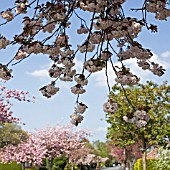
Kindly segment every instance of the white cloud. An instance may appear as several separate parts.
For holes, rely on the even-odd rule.
[[[49,78],[48,70],[46,69],[39,69],[41,70],[36,70],[32,72],[27,72],[27,74],[32,76],[35,77],[42,79],[46,79]]]
[[[99,127],[95,130],[93,131],[97,132],[107,132],[107,127]]]
[[[82,61],[77,59],[77,58],[74,59],[76,71],[77,70],[81,72],[83,67],[83,62]]]
[[[170,51],[166,51],[162,53],[161,56],[161,57],[166,58],[170,57]]]
[[[155,60],[153,59],[157,60],[155,62],[156,62],[163,66],[163,68],[167,69],[170,68],[170,61],[169,63],[170,57],[170,51],[166,51],[164,52],[159,56],[158,56],[155,54],[154,54],[152,62],[153,61]]]
[[[106,69],[105,71],[105,69],[99,72],[95,73],[94,72],[95,85],[98,86],[107,86]],[[110,86],[111,84],[112,86],[115,82],[115,80],[114,80],[116,76],[115,75],[115,74],[111,65],[111,63],[108,63],[107,69],[107,73]]]

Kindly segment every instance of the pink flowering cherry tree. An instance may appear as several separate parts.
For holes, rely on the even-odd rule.
[[[49,162],[49,170],[51,170],[53,165],[53,160],[54,158],[59,156],[62,154],[70,155],[71,152],[84,146],[84,145],[83,139],[88,137],[89,133],[89,132],[85,130],[81,130],[73,131],[73,130],[72,126],[59,126],[59,125],[55,127],[49,127],[39,130],[37,130],[34,134],[30,134],[28,139],[27,142],[23,142],[21,143],[17,146],[13,146],[11,145],[7,146],[1,150],[2,155],[1,158],[2,162],[7,163],[5,162],[16,161],[17,163],[21,163],[25,166],[25,162],[28,162],[39,166],[42,164],[42,160],[46,158]]]
[[[59,156],[64,153],[69,156],[73,151],[78,149],[84,146],[85,143],[82,141],[89,136],[89,132],[85,130],[78,130],[74,131],[72,126],[68,125],[69,126],[64,126],[48,127],[41,130],[38,130],[37,133],[40,139],[42,145],[46,147],[46,151],[45,156],[49,161],[49,166],[50,170],[52,168],[53,160],[55,157]]]
[[[148,70],[158,76],[164,75],[164,68],[151,60],[153,55],[152,51],[148,48],[144,48],[142,44],[138,42],[138,35],[145,29],[151,32],[158,32],[158,26],[149,22],[148,15],[154,16],[156,20],[165,21],[170,17],[169,0],[141,0],[141,6],[136,8],[130,7],[128,10],[123,6],[131,0],[108,0],[110,1],[100,0],[93,1],[85,0],[52,0],[50,1],[46,0],[42,1],[38,0],[16,0],[13,7],[8,7],[1,12],[1,20],[0,27],[7,28],[9,23],[14,24],[17,17],[22,18],[17,24],[21,26],[21,32],[15,33],[12,37],[0,35],[0,47],[1,51],[8,50],[12,46],[17,46],[16,54],[9,57],[9,62],[0,65],[0,79],[9,80],[12,78],[12,68],[23,61],[29,59],[31,55],[46,55],[53,63],[49,69],[49,75],[52,80],[49,84],[43,86],[40,90],[45,97],[49,98],[59,92],[60,88],[57,84],[58,81],[71,82],[75,82],[70,91],[77,96],[75,110],[71,117],[71,121],[74,125],[78,125],[83,119],[83,114],[87,108],[85,104],[79,101],[80,95],[85,93],[89,78],[93,74],[105,69],[106,79],[110,91],[110,86],[108,72],[108,65],[110,64],[115,74],[115,81],[121,84],[123,89],[123,85],[132,85],[136,84],[141,80],[138,76],[131,72],[130,68],[126,67],[125,61],[135,59],[138,66],[144,70]],[[82,58],[83,65],[80,72],[75,67],[77,64],[75,59]],[[128,16],[126,13],[127,10],[135,11],[133,17]],[[72,37],[78,41],[75,46]],[[74,30],[70,34],[69,29],[73,27]],[[136,12],[141,14],[140,17],[136,17]]]
[[[18,118],[13,117],[13,110],[12,112],[11,108],[13,105],[10,100],[14,99],[19,101],[30,102],[34,100],[35,98],[36,97],[31,97],[28,92],[25,92],[21,90],[18,90],[8,89],[6,86],[2,85],[3,81],[1,81],[0,88],[0,122],[3,123],[19,123],[20,119]]]
[[[45,146],[42,145],[40,140],[37,136],[36,134],[29,134],[29,138],[28,138],[27,142],[23,142],[19,144],[18,145],[18,146],[9,145],[3,148],[2,147],[1,154],[1,159],[2,163],[8,163],[14,161],[18,163],[21,163],[22,167],[23,170],[25,169],[25,162],[32,163],[35,165],[41,165],[42,163],[42,161],[45,157],[46,150]]]

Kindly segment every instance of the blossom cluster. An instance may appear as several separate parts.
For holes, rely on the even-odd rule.
[[[52,83],[48,85],[41,88],[40,90],[43,95],[44,96],[48,98],[49,98],[54,95],[59,91],[59,88],[57,87],[55,87],[55,83],[52,82]]]
[[[91,59],[85,62],[84,64],[84,68],[88,71],[92,73],[99,71],[101,71],[104,67],[105,69],[105,62],[102,60],[98,58],[96,59]]]
[[[70,116],[71,120],[71,122],[72,124],[77,126],[78,124],[82,122],[83,118],[84,118],[82,114],[85,112],[88,107],[83,103],[78,103],[76,109],[75,107],[75,112]]]
[[[150,119],[148,112],[147,114],[146,111],[142,110],[138,110],[134,113],[134,117],[130,119],[126,116],[123,116],[124,121],[131,123],[135,123],[138,128],[140,128],[145,127]]]
[[[159,0],[155,0],[157,1],[149,1],[146,5],[146,9],[148,12],[155,13],[155,18],[161,20],[166,20],[168,16],[169,18],[170,14],[170,9],[167,9],[166,6],[166,0],[165,1]]]
[[[25,1],[16,1],[15,3],[16,7],[15,10],[16,14],[21,14],[19,13],[26,14],[27,12],[27,5],[28,5],[27,1],[23,2]]]
[[[74,80],[78,83],[76,84],[81,84],[79,85],[83,86],[88,84],[88,81],[83,74],[77,74],[74,76]]]
[[[6,49],[6,47],[9,43],[9,39],[8,41],[5,37],[1,36],[0,37],[0,49]]]
[[[12,78],[11,72],[12,74],[12,69],[8,69],[6,65],[4,65],[0,64],[0,78],[6,81]]]
[[[103,109],[105,112],[114,113],[118,110],[118,104],[117,103],[113,101],[114,100],[110,98],[105,104],[104,102]]]
[[[1,17],[7,20],[8,21],[10,21],[14,19],[14,14],[10,11],[12,10],[5,10],[7,11],[3,11],[1,14]]]
[[[80,34],[87,34],[88,33],[88,29],[83,26],[85,25],[82,25],[81,28],[77,29],[77,33]]]
[[[120,70],[117,72],[117,78],[115,78],[115,81],[123,85],[127,85],[131,86],[137,84],[139,82],[140,78],[139,78],[135,75],[132,74],[128,68],[123,67],[118,69]]]
[[[139,143],[134,143],[134,144],[126,146],[126,148],[125,148],[127,152],[128,152],[130,157],[132,158],[136,157],[134,158],[141,158],[142,154],[141,149],[140,151],[140,147],[141,147]],[[125,157],[124,152],[125,150],[121,147],[118,145],[119,146],[115,145],[111,145],[111,156],[115,157],[118,161],[123,163],[126,158]]]
[[[102,51],[101,55],[100,56],[101,60],[107,61],[108,60],[111,58],[112,54],[110,51]]]

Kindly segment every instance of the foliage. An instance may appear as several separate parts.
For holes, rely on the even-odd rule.
[[[170,87],[165,81],[162,85],[158,85],[152,82],[147,82],[145,85],[140,84],[134,87],[126,88],[126,95],[124,95],[124,91],[117,85],[113,85],[113,91],[110,95],[110,99],[117,103],[118,103],[118,109],[115,114],[107,113],[107,122],[111,125],[108,129],[107,137],[112,139],[117,145],[124,146],[132,144],[135,142],[139,142],[143,150],[148,148],[153,145],[160,145],[165,144],[168,142],[170,135],[170,123],[169,119],[170,117],[169,113],[170,105]],[[148,145],[144,148],[144,143]]]
[[[98,140],[97,140],[93,142],[93,145],[95,149],[95,154],[102,157],[103,158],[107,158],[109,159],[105,162],[105,166],[110,166],[114,164],[112,163],[116,161],[115,160],[111,154],[111,150],[112,146],[111,146],[109,141],[103,142],[102,142]]]
[[[135,58],[138,66],[145,70],[148,70],[159,76],[163,75],[165,70],[158,64],[151,61],[153,54],[150,49],[144,47],[138,42],[137,37],[145,28],[149,31],[154,32],[158,31],[157,25],[148,22],[148,16],[153,15],[156,20],[162,20],[166,21],[170,15],[169,5],[168,0],[160,0],[156,1],[150,0],[143,0],[136,9],[131,8],[125,9],[124,4],[130,2],[130,0],[111,0],[107,1],[103,0],[90,1],[70,0],[58,0],[47,1],[33,0],[29,2],[25,0],[16,0],[13,7],[7,3],[7,7],[1,13],[1,21],[0,26],[4,28],[16,22],[17,17],[17,24],[21,26],[14,30],[14,35],[6,35],[6,31],[2,33],[5,35],[0,36],[0,49],[7,50],[13,45],[17,48],[15,55],[8,58],[9,62],[0,65],[0,79],[9,80],[12,78],[12,70],[13,66],[18,64],[34,55],[46,55],[53,63],[49,71],[49,75],[53,80],[47,85],[43,86],[40,90],[45,97],[49,98],[56,94],[61,89],[55,85],[57,81],[74,81],[75,85],[71,88],[71,92],[77,96],[75,112],[71,116],[71,121],[74,125],[78,125],[83,119],[82,113],[86,110],[87,106],[78,100],[80,95],[86,92],[85,87],[88,83],[88,78],[94,73],[106,69],[106,76],[108,85],[108,64],[110,64],[116,76],[115,80],[123,85],[132,85],[139,82],[139,77],[133,74],[126,65],[125,61]],[[80,72],[75,66],[76,59],[81,55],[83,64]],[[134,13],[134,17],[128,16],[125,12],[129,10],[136,11],[142,15]],[[73,44],[75,38],[78,41],[76,45]],[[70,28],[75,30],[70,32]],[[119,66],[114,64],[118,62]],[[74,24],[75,22],[81,24]]]
[[[162,170],[170,170],[170,150],[167,146],[166,148],[161,147],[158,151],[158,155],[159,155],[158,159],[156,161],[155,165],[157,169]]]
[[[108,157],[109,155],[109,144],[108,146],[107,142],[102,142],[98,140],[97,140],[93,142],[93,145],[98,153],[98,155],[99,155],[104,158],[104,157]]]
[[[149,170],[157,170],[155,166],[155,164],[157,161],[158,160],[149,159],[148,158],[146,162],[147,168]],[[143,168],[142,163],[142,159],[138,159],[135,163],[134,168],[134,170],[142,170]],[[168,170],[167,168],[166,170]]]
[[[13,123],[3,123],[5,124],[1,124],[0,133],[0,148],[2,148],[7,145],[11,144],[14,145],[18,145],[20,142],[25,141],[27,140],[28,136],[27,132],[23,131],[20,126],[17,125]]]
[[[64,154],[58,157],[55,157],[53,161],[53,165],[52,170],[63,170],[65,167],[68,161],[68,159]]]
[[[65,170],[79,170],[78,166],[74,165],[73,165],[70,163],[69,165],[68,163],[64,169]]]

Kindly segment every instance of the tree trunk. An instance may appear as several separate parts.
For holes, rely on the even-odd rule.
[[[21,164],[22,170],[25,170],[25,162],[21,162]]]
[[[131,156],[131,150],[127,149],[129,150],[126,149],[126,169],[131,170],[133,170]]]
[[[143,170],[146,170],[146,151],[144,151],[142,155],[142,158]]]
[[[51,170],[52,170],[53,164],[53,159],[49,159],[48,162],[48,169]]]
[[[74,164],[72,162],[71,170],[74,170]]]
[[[80,165],[80,170],[82,170],[82,162]]]
[[[143,170],[146,170],[147,166],[146,168],[146,143],[144,133],[143,131],[142,138],[143,149],[142,160]]]
[[[127,166],[129,170],[133,170],[132,163],[130,159],[128,159],[127,162]]]

